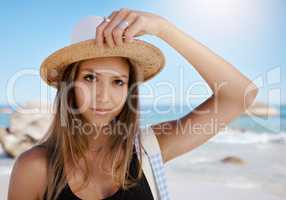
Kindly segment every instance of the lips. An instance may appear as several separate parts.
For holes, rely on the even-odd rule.
[[[91,108],[92,111],[99,115],[104,115],[109,113],[112,109],[108,109],[98,108]]]
[[[95,108],[96,111],[105,112],[111,111],[111,109],[105,109],[99,108]]]

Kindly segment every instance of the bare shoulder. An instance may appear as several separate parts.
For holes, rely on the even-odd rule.
[[[46,149],[39,146],[35,146],[22,153],[16,158],[11,174],[9,183],[8,200],[24,199],[39,199],[39,197],[43,195],[46,187],[47,173],[47,158]]]
[[[34,146],[20,154],[16,159],[16,162],[20,163],[21,162],[29,162],[31,166],[35,165],[44,164],[47,160],[46,153],[46,149],[43,147],[38,146]]]

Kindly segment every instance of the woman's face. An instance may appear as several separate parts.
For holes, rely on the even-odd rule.
[[[76,103],[80,111],[82,116],[89,122],[101,127],[110,123],[112,119],[118,115],[121,111],[124,105],[127,98],[128,91],[129,71],[129,64],[126,59],[119,57],[107,57],[105,58],[97,58],[83,61],[79,68],[75,81],[76,85],[75,90]],[[107,110],[106,112],[103,110]]]

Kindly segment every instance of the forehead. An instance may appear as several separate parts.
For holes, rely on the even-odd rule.
[[[101,74],[107,74],[120,75],[124,75],[128,76],[129,72],[129,64],[126,59],[127,58],[119,57],[105,57],[103,58],[96,58],[83,61],[80,66],[79,71],[83,71],[86,70],[91,71],[98,72]]]

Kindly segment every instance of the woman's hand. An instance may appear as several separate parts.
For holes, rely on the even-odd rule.
[[[105,20],[97,27],[96,32],[96,44],[102,47],[105,41],[109,47],[114,47],[116,45],[121,45],[125,42],[131,42],[134,37],[139,36],[146,34],[156,35],[157,37],[166,25],[167,20],[157,15],[150,13],[123,8],[118,11],[114,11],[108,18],[111,20],[108,22]],[[127,21],[129,25],[125,28],[117,25],[123,20]]]

